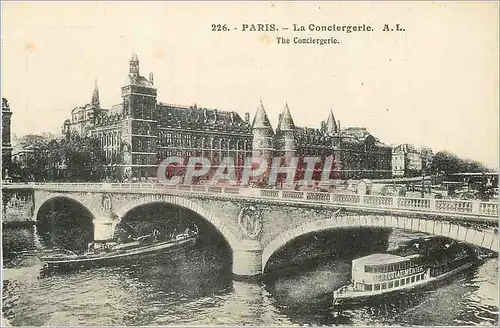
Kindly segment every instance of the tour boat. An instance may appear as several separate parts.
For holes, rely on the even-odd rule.
[[[42,257],[41,260],[44,264],[43,270],[65,270],[112,265],[134,262],[162,255],[175,253],[189,249],[196,244],[198,237],[196,233],[184,233],[178,235],[171,239],[166,241],[135,241],[127,243],[114,245],[95,251],[90,251],[82,255],[61,255],[50,257]]]
[[[388,253],[382,253],[365,256],[352,261],[352,276],[351,283],[341,287],[334,292],[334,305],[351,304],[357,304],[389,294],[403,292],[420,287],[426,286],[451,276],[474,265],[473,257],[463,245],[453,243],[453,247],[448,246],[446,250],[438,251],[434,250],[433,254],[412,254],[405,256]]]

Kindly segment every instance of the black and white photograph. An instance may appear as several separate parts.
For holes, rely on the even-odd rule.
[[[156,326],[284,326],[498,326],[499,308],[499,7],[499,1],[80,1],[1,1],[1,21],[2,172],[1,327]]]

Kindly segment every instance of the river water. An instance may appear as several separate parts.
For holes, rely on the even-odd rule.
[[[492,259],[459,275],[429,291],[413,292],[389,301],[346,309],[340,312],[332,306],[332,291],[350,279],[350,260],[339,258],[323,258],[294,274],[278,275],[271,280],[263,282],[246,282],[233,280],[226,254],[221,254],[217,249],[206,246],[195,249],[187,256],[175,263],[168,262],[95,269],[85,271],[44,276],[40,274],[41,264],[36,256],[38,246],[31,229],[3,229],[3,314],[13,326],[76,325],[364,325],[495,325],[498,321],[498,259]],[[390,248],[400,241],[423,236],[394,229],[390,239]]]

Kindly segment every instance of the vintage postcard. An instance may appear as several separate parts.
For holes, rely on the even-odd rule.
[[[2,98],[2,255],[1,326],[497,326],[499,310],[498,261],[499,94],[499,5],[498,1],[355,2],[347,1],[311,2],[164,1],[148,2],[8,2],[2,2],[1,94]]]

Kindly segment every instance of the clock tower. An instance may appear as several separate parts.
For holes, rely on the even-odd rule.
[[[157,99],[157,90],[154,86],[152,72],[149,80],[140,75],[140,70],[139,61],[137,56],[134,52],[129,62],[129,71],[122,89],[122,114],[124,118],[122,122],[122,166],[123,170],[122,174],[125,179],[129,178],[146,179],[156,176],[157,166],[157,115],[156,111]]]

